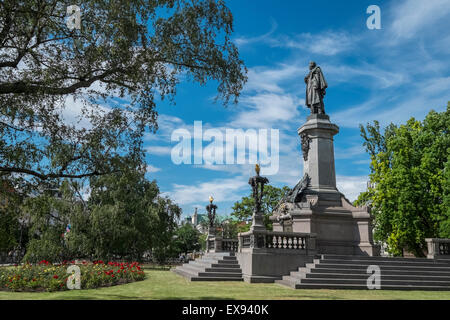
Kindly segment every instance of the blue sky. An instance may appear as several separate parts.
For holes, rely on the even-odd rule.
[[[249,78],[238,104],[225,107],[212,101],[217,91],[214,82],[203,87],[187,81],[178,86],[175,106],[163,103],[158,106],[160,128],[156,135],[147,135],[145,143],[149,168],[148,177],[157,181],[162,191],[181,205],[184,215],[190,215],[197,206],[202,213],[210,195],[216,199],[219,214],[228,214],[233,203],[249,193],[248,177],[254,174],[252,165],[216,165],[172,164],[170,151],[178,143],[170,141],[172,132],[182,127],[193,133],[194,121],[202,121],[204,128],[216,128],[222,131],[226,128],[259,129],[279,129],[279,172],[268,176],[271,185],[293,187],[303,174],[300,141],[296,129],[304,122],[310,110],[304,107],[305,85],[303,79],[308,71],[308,61],[313,60],[321,66],[329,85],[325,101],[325,110],[340,128],[340,133],[335,138],[335,152],[338,189],[352,201],[365,189],[369,167],[369,158],[363,148],[357,125],[378,119],[384,126],[391,122],[402,123],[411,117],[422,119],[432,109],[443,111],[450,97],[450,1],[429,0],[385,1],[268,1],[232,0],[226,2],[233,13],[235,27],[234,40],[249,71]],[[381,10],[381,30],[369,30],[366,25],[368,5],[377,4]],[[202,142],[205,147],[210,142]]]
[[[209,195],[213,195],[220,215],[230,214],[233,203],[249,193],[248,177],[254,174],[253,165],[247,164],[214,165],[174,164],[171,159],[171,150],[178,143],[170,141],[173,130],[185,128],[191,133],[195,121],[202,121],[204,129],[220,129],[223,133],[226,128],[243,129],[279,129],[279,171],[275,174],[267,175],[272,185],[293,187],[303,175],[303,165],[297,128],[302,125],[310,112],[304,105],[305,90],[304,77],[308,71],[308,62],[314,60],[322,69],[328,84],[324,110],[341,129],[335,139],[335,152],[338,189],[352,201],[365,189],[369,170],[369,158],[363,148],[358,125],[377,119],[384,126],[391,122],[403,123],[411,117],[422,119],[432,109],[443,111],[450,99],[450,0],[365,1],[361,0],[332,1],[266,0],[232,0],[226,1],[234,16],[234,40],[249,71],[249,79],[242,93],[239,104],[224,108],[221,103],[212,102],[217,90],[214,82],[203,86],[187,81],[182,82],[178,88],[174,106],[164,102],[158,104],[159,120],[159,132],[145,136],[146,159],[148,166],[148,178],[157,180],[162,192],[181,205],[184,216],[190,215],[197,206],[203,214]],[[369,5],[378,5],[381,10],[381,30],[369,30],[365,24],[369,15],[365,12]],[[210,142],[202,142],[205,147]]]

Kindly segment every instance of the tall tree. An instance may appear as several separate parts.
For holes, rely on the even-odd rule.
[[[270,185],[264,185],[264,193],[262,199],[261,209],[263,210],[264,217],[264,221],[267,228],[272,229],[272,224],[269,218],[275,208],[286,193],[290,190],[289,187],[285,186],[281,188],[274,187]],[[231,216],[235,217],[239,221],[246,221],[251,218],[255,209],[255,201],[251,195],[244,197],[233,205],[232,210]]]
[[[195,250],[201,250],[200,236],[200,232],[193,226],[189,223],[185,223],[177,229],[175,234],[176,238],[175,245],[179,254],[182,253],[189,253]]]
[[[92,178],[90,184],[92,191],[89,199],[90,221],[90,239],[93,243],[94,257],[109,259],[116,257],[139,260],[145,251],[152,249],[158,253],[166,254],[166,246],[172,242],[172,238],[176,229],[176,223],[182,210],[169,199],[160,196],[159,189],[155,181],[146,180],[144,170],[129,170],[129,171]],[[78,227],[84,227],[83,223]]]
[[[6,256],[13,251],[19,252],[23,250],[23,245],[26,241],[26,231],[21,219],[21,207],[23,199],[22,195],[15,190],[14,186],[10,184],[8,180],[0,179],[0,255]]]
[[[161,196],[156,182],[147,180],[143,170],[129,170],[96,177],[92,177],[89,185],[91,192],[88,200],[84,200],[79,185],[76,181],[64,180],[60,188],[52,191],[47,190],[27,199],[23,208],[30,225],[29,235],[30,239],[24,261],[35,262],[43,259],[57,261],[79,258],[111,260],[117,259],[140,260],[145,252],[153,250],[159,259],[163,260],[173,252],[174,245],[172,240],[181,211],[181,209],[169,199]],[[70,232],[65,232],[70,224]]]
[[[40,0],[28,1],[6,0],[0,3],[0,173],[16,173],[24,183],[35,179],[37,183],[53,179],[90,177],[119,171],[130,159],[135,162],[142,159],[142,137],[145,131],[157,129],[155,103],[157,97],[173,99],[180,75],[186,75],[202,85],[211,79],[218,83],[218,96],[226,105],[232,97],[235,102],[246,80],[246,70],[230,37],[233,30],[233,16],[222,0],[89,0],[85,1],[59,0]],[[69,28],[67,8],[77,4],[81,12],[80,29]],[[80,109],[74,120],[70,121],[67,108],[71,104]]]
[[[361,126],[361,133],[365,141],[365,145],[372,159],[370,176],[371,186],[367,192],[361,194],[356,204],[371,202],[375,219],[375,239],[387,243],[389,251],[395,255],[400,255],[405,248],[417,256],[424,256],[425,243],[424,239],[428,237],[450,237],[450,214],[448,204],[448,196],[450,192],[450,181],[448,174],[450,163],[450,102],[446,111],[439,113],[432,111],[427,115],[423,122],[411,118],[406,124],[398,126],[390,125],[383,134],[380,130],[378,123],[367,125],[367,131]]]

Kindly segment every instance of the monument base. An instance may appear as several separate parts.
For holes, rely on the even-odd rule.
[[[315,252],[309,252],[307,255],[306,252],[299,252],[296,250],[290,250],[249,248],[235,254],[241,268],[244,281],[251,283],[272,283],[276,280],[280,280],[285,275],[297,270],[300,267],[304,267],[306,263],[310,263],[313,261]]]
[[[339,202],[330,199],[322,198],[310,191],[305,196],[307,201],[296,203],[285,203],[283,212],[277,212],[270,218],[273,222],[273,231],[288,231],[286,228],[289,227],[289,231],[306,233],[316,233],[316,248],[318,254],[360,255],[373,256],[378,256],[381,248],[373,243],[371,222],[372,218],[367,207],[354,207],[341,193]],[[289,218],[289,222],[278,220],[281,215]],[[334,194],[331,198],[335,198]]]

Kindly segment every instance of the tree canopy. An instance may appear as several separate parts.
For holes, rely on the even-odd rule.
[[[275,208],[279,203],[286,193],[290,190],[289,187],[285,186],[283,188],[279,188],[269,185],[265,185],[264,188],[264,195],[263,193],[261,208],[263,212],[264,216],[264,222],[266,226],[270,229],[272,228],[272,224],[269,218]],[[255,209],[255,201],[251,194],[244,197],[233,205],[232,210],[231,216],[236,218],[239,221],[246,221],[251,218]]]
[[[59,189],[52,192],[46,191],[34,197],[27,198],[22,206],[23,216],[27,218],[29,229],[29,240],[24,261],[37,262],[43,259],[54,261],[70,260],[77,258],[112,260],[116,259],[141,260],[146,252],[152,252],[155,259],[162,261],[174,254],[174,245],[172,239],[177,229],[177,223],[182,210],[168,198],[161,196],[155,181],[149,181],[144,176],[144,172],[135,170],[105,175],[93,178],[90,184],[91,192],[89,199],[85,200],[77,189],[81,187],[74,181],[64,180]]]
[[[401,255],[404,248],[418,256],[423,256],[425,248],[425,238],[432,237],[450,238],[450,173],[450,102],[446,111],[439,113],[431,110],[422,122],[412,118],[405,124],[398,126],[390,124],[382,134],[378,121],[360,128],[367,152],[371,155],[371,172],[370,177],[371,187],[359,196],[356,204],[371,203],[375,220],[374,239],[387,243],[389,251],[395,255]]]
[[[233,16],[222,0],[156,0],[148,1],[126,0],[92,0],[82,1],[38,0],[28,1],[6,0],[0,2],[0,173],[15,173],[16,182],[35,180],[39,182],[62,178],[78,178],[96,176],[117,171],[142,159],[142,137],[145,132],[157,130],[156,98],[174,97],[181,75],[203,85],[211,79],[218,84],[218,96],[226,105],[232,97],[235,102],[246,80],[246,70],[235,46],[230,39],[233,29]],[[79,5],[81,16],[81,29],[67,28],[67,6]]]

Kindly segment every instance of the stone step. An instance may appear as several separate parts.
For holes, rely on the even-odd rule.
[[[222,263],[218,262],[220,263],[211,264],[211,266],[209,267],[214,268],[218,267],[220,268],[224,267],[231,268],[236,268],[240,269],[240,265],[238,263],[234,264],[226,264]]]
[[[450,268],[450,264],[432,261],[431,262],[417,261],[412,261],[384,260],[379,260],[357,259],[348,260],[342,259],[325,259],[321,260],[320,264],[332,264],[363,265],[376,265],[383,266],[381,265],[404,266],[412,266],[439,267]]]
[[[234,256],[223,256],[223,260],[230,260],[237,261],[237,258]]]
[[[243,280],[242,276],[238,277],[214,277],[210,276],[208,277],[193,277],[189,279],[192,281],[243,281]]]
[[[198,277],[223,277],[230,278],[230,277],[234,278],[238,277],[242,277],[242,273],[224,272],[213,271],[211,272],[200,272],[198,273]]]
[[[305,273],[304,276],[291,273],[291,277],[302,279],[306,278],[307,279],[323,278],[324,279],[354,279],[367,280],[370,275],[368,274],[349,274],[327,273]],[[398,280],[407,281],[411,280],[426,281],[446,281],[450,282],[450,276],[442,276],[439,274],[434,273],[427,275],[409,275],[401,274],[391,275],[381,274],[381,278],[387,280]]]
[[[367,285],[347,284],[327,284],[319,283],[321,284],[310,283],[306,284],[300,283],[302,284],[294,284],[295,289],[336,289],[359,290],[368,290]],[[450,290],[450,286],[444,287],[446,286],[421,286],[399,285],[381,285],[381,290],[416,290],[421,291],[419,290],[434,291],[443,291]],[[292,287],[292,283],[288,285],[284,283],[279,283],[287,286]]]
[[[207,268],[207,267],[211,267],[213,263],[203,261],[199,260],[195,260],[188,263],[191,265],[194,265],[195,266]]]
[[[236,260],[229,260],[211,259],[201,259],[199,260],[194,260],[204,263],[214,264],[231,265],[237,265],[238,263],[238,261]]]
[[[320,259],[315,259],[314,263],[310,263],[276,281],[279,284],[298,289],[359,289],[368,290],[367,283],[367,279],[372,275],[367,273],[367,269],[369,265],[379,265],[381,273],[381,289],[398,290],[450,290],[450,262],[427,259],[394,258],[382,257],[345,256],[335,255],[319,255]]]
[[[428,280],[424,281],[408,280],[387,280],[382,277],[380,282],[382,287],[383,285],[392,286],[418,286],[449,287],[450,289],[450,281],[432,281]],[[317,278],[309,279],[311,278],[300,279],[299,282],[301,284],[307,284],[311,283],[318,284],[346,284],[367,285],[367,279],[344,279],[322,278]]]
[[[206,258],[203,258],[199,259],[193,261],[195,262],[207,263],[209,264],[218,263],[219,259]]]
[[[219,272],[236,273],[240,273],[242,272],[240,268],[228,268],[220,267],[216,267],[214,268],[205,268],[204,271],[207,272]]]
[[[400,270],[397,268],[388,268],[380,268],[382,275],[431,275],[438,274],[442,276],[450,277],[450,271],[432,271],[412,269],[410,270]],[[311,274],[318,273],[350,274],[348,273],[355,274],[368,275],[365,268],[356,269],[348,268],[343,269],[339,268],[323,268],[317,267],[319,268],[314,268],[307,271],[296,271],[299,272],[310,272]]]
[[[283,280],[295,283],[300,283],[302,278],[298,276],[292,275],[292,274],[287,276],[283,276],[282,279]]]
[[[285,277],[282,278],[284,279],[279,280],[275,280],[275,284],[276,283],[293,288],[294,289],[296,289],[297,282],[292,281],[285,279]]]
[[[186,278],[190,280],[194,277],[197,277],[197,275],[186,270],[186,269],[179,267],[175,267],[177,268],[172,268],[171,271]]]
[[[340,255],[324,254],[322,255],[316,255],[322,260],[320,261],[325,261],[331,259],[336,260],[334,259],[343,260],[359,260],[382,261],[404,261],[409,262],[407,261],[426,262],[432,263],[436,260],[424,258],[414,258],[396,257],[392,257],[370,256],[366,256],[344,255]],[[445,264],[445,260],[438,260],[438,262],[444,262]],[[450,265],[450,260],[449,263]]]
[[[192,265],[187,264],[180,267],[180,269],[185,270],[196,275],[198,275],[198,273],[206,271],[205,270],[205,268],[200,266]]]
[[[235,256],[235,253],[233,252],[216,252],[212,253],[207,253],[202,256],[215,256],[220,257],[231,256]]]
[[[238,264],[238,262],[235,258],[235,260],[218,260],[218,263],[221,264],[227,264],[225,265],[232,264],[230,265]]]
[[[193,281],[242,281],[242,271],[236,257],[231,253],[210,253],[200,258],[178,267],[172,270],[176,273]]]
[[[407,265],[400,264],[398,265],[380,265],[381,273],[385,270],[400,270],[405,271],[410,270],[425,271],[448,272],[450,271],[450,267],[446,267],[436,266],[437,267],[429,266],[423,266],[413,265],[415,266]],[[335,264],[322,262],[316,265],[314,269],[356,269],[367,270],[369,265],[363,264],[365,265],[357,264]]]

